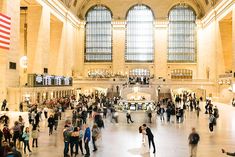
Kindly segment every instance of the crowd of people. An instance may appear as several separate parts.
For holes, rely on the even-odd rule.
[[[28,118],[29,126],[25,126],[25,119],[21,116],[19,116],[17,121],[14,122],[14,126],[10,127],[9,124],[9,118],[5,114],[2,122],[4,123],[4,127],[0,131],[0,157],[11,157],[12,154],[17,157],[21,156],[22,151],[25,155],[27,152],[32,153],[32,147],[39,147],[39,143],[38,139],[40,130],[40,123],[42,120],[46,120],[48,128],[48,132],[49,136],[53,135],[54,129],[56,132],[59,121],[62,119],[62,114],[68,108],[72,110],[70,118],[65,119],[64,130],[63,128],[64,150],[64,157],[75,156],[81,154],[89,157],[91,153],[89,143],[92,142],[93,152],[98,151],[97,142],[102,136],[102,129],[105,128],[104,119],[110,117],[110,122],[118,123],[118,113],[115,108],[115,102],[117,105],[117,99],[108,98],[103,94],[93,94],[89,95],[79,94],[79,100],[75,101],[73,97],[62,98],[54,100],[48,100],[49,104],[44,102],[42,105],[32,105],[28,106]],[[198,119],[201,110],[199,103],[202,99],[198,99],[195,94],[189,93],[175,95],[175,101],[168,98],[161,99],[153,108],[149,108],[145,111],[151,124],[152,115],[155,111],[162,123],[166,122],[170,123],[174,122],[183,124],[185,116],[185,111],[188,110],[189,112],[196,111]],[[211,100],[206,100],[205,109],[205,114],[208,114],[209,124],[209,130],[212,132],[217,120],[219,117],[219,111],[217,107],[212,104]],[[138,132],[143,134],[143,142],[146,141],[145,136],[147,136],[149,145],[148,149],[153,148],[153,154],[156,150],[154,139],[154,136],[150,128],[145,124],[141,125]],[[201,138],[194,127],[188,138],[191,157],[196,157],[197,146]],[[130,111],[129,109],[126,113],[127,123],[133,122]],[[2,109],[6,109],[5,100]],[[23,111],[23,108],[19,106],[19,111]],[[222,151],[229,155],[233,153]],[[28,142],[32,139],[32,143]],[[88,124],[88,119],[90,119]]]

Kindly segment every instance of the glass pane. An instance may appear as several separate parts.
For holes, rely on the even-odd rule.
[[[196,58],[196,43],[195,45],[196,39],[196,26],[195,19],[196,21],[196,16],[193,10],[188,6],[182,5],[180,5],[175,7],[170,11],[169,18],[168,39],[168,61],[175,61],[180,62],[178,61],[187,62],[195,62]]]
[[[85,57],[86,61],[111,61],[112,59],[112,29],[111,22],[112,18],[111,13],[108,9],[102,6],[97,6],[95,7],[89,11],[86,18],[86,48]]]
[[[126,57],[126,61],[141,61],[152,62],[153,60],[154,54],[153,56],[154,48],[153,44],[154,30],[154,23],[153,25],[154,19],[153,14],[151,10],[147,7],[143,5],[138,5],[129,10],[127,18],[126,42],[126,54],[125,52]]]

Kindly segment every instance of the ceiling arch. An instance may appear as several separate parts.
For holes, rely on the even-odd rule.
[[[198,18],[202,18],[210,9],[212,7],[220,0],[170,0],[172,1],[166,0],[59,0],[62,2],[75,14],[81,19],[84,19],[86,12],[91,6],[99,4],[103,4],[110,7],[113,11],[114,13],[114,17],[123,19],[124,17],[122,13],[119,12],[125,12],[126,15],[126,11],[129,9],[128,6],[132,6],[135,4],[142,3],[151,6],[158,17],[156,18],[164,18],[166,17],[168,12],[171,7],[172,6],[178,3],[186,3],[190,5],[191,7],[195,9]],[[121,4],[125,4],[126,5],[121,5]]]

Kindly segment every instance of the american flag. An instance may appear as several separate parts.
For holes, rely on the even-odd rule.
[[[1,13],[0,14],[0,48],[9,50],[10,48],[10,34],[11,22],[11,18]]]

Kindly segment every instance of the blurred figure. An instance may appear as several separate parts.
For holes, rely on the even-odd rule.
[[[232,153],[228,152],[227,152],[223,149],[222,148],[222,153],[224,153],[229,156],[235,156],[235,152]]]
[[[197,151],[197,146],[200,139],[200,137],[198,133],[197,133],[195,128],[192,128],[192,132],[190,134],[188,138],[189,142],[190,150],[190,157],[196,157]]]
[[[134,122],[131,117],[131,113],[129,109],[126,114],[127,121],[128,125],[130,122],[129,122],[130,120],[132,124]]]

